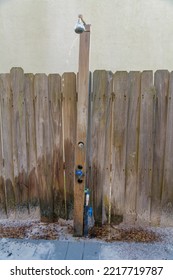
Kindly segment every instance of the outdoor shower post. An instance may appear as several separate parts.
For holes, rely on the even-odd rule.
[[[84,220],[84,198],[85,194],[84,193],[86,186],[86,149],[87,131],[88,109],[89,85],[89,59],[90,37],[90,25],[86,24],[80,16],[79,17],[84,24],[84,30],[80,29],[81,25],[79,28],[79,32],[76,31],[76,33],[80,33],[79,52],[79,67],[77,92],[78,96],[77,109],[77,134],[75,150],[75,169],[74,190],[74,236],[83,236]]]

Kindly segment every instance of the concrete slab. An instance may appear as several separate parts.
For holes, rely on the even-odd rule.
[[[66,256],[65,257],[66,260],[82,260],[84,252],[84,244],[83,240],[82,242],[72,242],[74,241],[70,242],[69,243]]]
[[[2,238],[4,239],[0,239],[0,260],[68,260],[173,260],[173,243],[165,243],[163,242],[153,243],[117,242],[111,243],[80,240],[81,241],[69,241],[47,240],[30,240],[8,239]]]
[[[51,260],[65,260],[66,257],[69,244],[69,242],[60,242],[54,241],[54,246],[53,250],[50,250],[49,252],[48,259]]]
[[[101,247],[101,244],[97,242],[98,243],[92,242],[85,242],[84,251],[83,259],[86,260],[99,260],[99,255]]]
[[[16,260],[23,259],[21,260],[37,259],[38,256],[35,253],[39,245],[39,244],[38,240],[30,240],[29,242],[25,240],[19,240],[21,241],[14,239],[8,239],[2,238],[4,239],[0,239],[0,260],[11,259]]]
[[[66,249],[67,245],[65,244],[60,244],[53,240],[40,240],[37,242],[36,249],[34,255],[37,259],[39,258],[41,260],[56,259],[57,256],[57,259],[64,259],[64,246]],[[56,250],[56,246],[60,247],[59,250]]]
[[[105,260],[158,260],[162,260],[173,259],[173,245],[171,244],[159,243],[141,243],[129,242],[131,243],[123,242],[115,242],[117,243],[107,244],[103,244],[101,245],[100,254],[100,259]]]

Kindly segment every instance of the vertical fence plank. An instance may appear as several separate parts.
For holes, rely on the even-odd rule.
[[[110,225],[111,219],[111,198],[112,178],[112,164],[111,160],[112,154],[112,148],[111,144],[112,138],[112,114],[113,94],[113,76],[112,72],[107,72],[106,80],[105,101],[105,130],[104,134],[105,140],[105,146],[103,152],[104,157],[103,160],[103,172],[102,176],[103,180],[103,193],[102,214],[102,223],[106,223],[107,221]]]
[[[169,72],[166,70],[160,70],[155,72],[155,81],[154,81],[156,92],[156,96],[155,119],[155,135],[154,148],[153,163],[154,161],[153,170],[152,188],[151,215],[151,225],[159,225],[161,216],[161,202],[162,190],[163,176],[164,162],[165,144],[166,130],[167,108],[168,87],[169,85]]]
[[[33,219],[36,218],[40,218],[39,196],[38,190],[38,186],[36,170],[37,163],[36,142],[36,138],[35,117],[35,112],[34,105],[35,101],[34,96],[34,75],[32,74],[25,74],[25,85],[24,89],[26,104],[26,138],[27,154],[28,176],[28,180],[29,212],[29,217]]]
[[[169,90],[168,98],[167,115],[167,121],[166,138],[165,155],[164,166],[163,183],[162,196],[161,205],[162,209],[161,218],[161,225],[164,226],[173,226],[173,72],[170,73]]]
[[[7,217],[6,214],[6,201],[5,190],[4,173],[4,158],[3,147],[2,130],[2,116],[1,109],[2,111],[1,105],[3,104],[1,96],[1,80],[0,82],[0,218],[3,219]]]
[[[51,144],[53,163],[52,169],[53,187],[54,210],[54,219],[60,217],[65,218],[65,201],[64,184],[64,180],[63,157],[63,134],[62,113],[62,109],[61,86],[61,79],[60,75],[56,74],[50,74],[49,77],[49,100],[50,122],[50,129],[52,144]]]
[[[111,222],[118,223],[122,221],[124,212],[125,186],[125,175],[126,153],[126,143],[127,121],[128,99],[128,73],[124,71],[122,72],[119,71],[114,74],[114,92],[115,96],[113,108],[113,121],[112,144],[112,195],[111,193],[112,199],[111,216]]]
[[[6,205],[7,217],[11,219],[15,219],[16,215],[16,213],[15,204],[16,204],[15,197],[14,172],[13,161],[13,149],[12,128],[12,114],[13,104],[11,88],[10,83],[10,74],[2,74],[0,75],[1,79],[1,91],[2,97],[3,97],[1,106],[2,120],[2,137],[3,145],[4,173],[5,185]]]
[[[6,90],[4,86],[4,75],[1,74],[0,77],[0,215],[1,219],[5,218],[7,217],[6,213],[6,204],[5,185],[5,179],[4,181],[5,176],[4,157],[3,136],[3,116],[4,98],[5,93],[6,95]]]
[[[13,96],[13,118],[12,122],[13,142],[13,152],[14,168],[15,184],[16,200],[17,212],[18,218],[25,218],[28,214],[28,192],[27,169],[27,162],[26,139],[26,110],[24,94],[24,76],[23,69],[19,68],[12,68],[10,73],[11,81],[11,88]]]
[[[138,151],[139,129],[139,112],[140,90],[140,72],[130,72],[128,82],[128,99],[129,104],[128,109],[127,135],[127,139],[126,168],[126,176],[125,199],[125,214],[124,221],[128,223],[134,223],[136,218],[136,202],[137,180],[137,173],[138,155]]]
[[[62,81],[63,103],[63,115],[64,137],[64,145],[65,171],[66,205],[66,215],[65,213],[66,218],[71,219],[73,216],[74,196],[73,198],[74,190],[74,173],[75,155],[76,133],[76,123],[77,113],[76,90],[76,75],[73,73],[64,73],[62,77]]]
[[[92,117],[92,188],[94,208],[94,215],[96,224],[102,224],[103,191],[104,167],[104,157],[105,141],[106,107],[107,81],[108,77],[107,76],[107,72],[103,70],[96,70],[93,74],[93,94]]]
[[[151,195],[153,164],[153,131],[154,113],[155,91],[153,85],[153,75],[152,71],[144,71],[141,75],[141,93],[140,116],[140,121],[139,144],[139,150],[138,173],[138,177],[137,200],[137,220],[138,224],[149,225],[150,221],[151,201]]]
[[[40,206],[41,218],[42,221],[49,221],[49,222],[53,221],[53,204],[52,181],[52,163],[50,142],[50,138],[49,115],[49,108],[48,85],[48,77],[44,74],[36,74],[34,80],[35,106],[36,128],[36,135],[37,157],[37,172],[39,187]]]
[[[91,186],[91,169],[92,151],[91,139],[92,127],[92,94],[91,89],[92,79],[92,75],[90,71],[89,80],[89,89],[88,106],[88,120],[87,135],[87,139],[86,156],[86,185],[90,190]],[[90,198],[90,202],[92,205],[92,194],[91,192]]]

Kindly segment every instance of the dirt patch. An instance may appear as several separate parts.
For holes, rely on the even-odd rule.
[[[32,221],[28,222],[20,221],[0,221],[0,238],[7,238],[30,239],[58,240],[76,240],[85,239],[84,237],[78,238],[73,236],[73,221],[69,220],[59,219],[59,221],[54,223],[46,223],[38,221]],[[129,242],[142,242],[146,243],[153,242],[158,242],[169,239],[171,235],[173,241],[173,229],[160,229],[136,227],[132,227],[125,225],[118,225],[110,224],[112,225],[95,226],[89,230],[88,239],[94,239],[95,241],[112,242],[120,241]],[[167,232],[167,235],[164,233]]]
[[[64,239],[68,238],[68,236],[73,234],[73,228],[72,223],[71,221],[67,221],[60,219],[58,222],[54,223],[33,222],[24,223],[20,222],[21,223],[13,222],[0,223],[0,238],[12,238],[25,239],[23,238],[30,239],[38,239],[53,240],[57,239],[57,240],[61,238]]]
[[[95,238],[100,239],[107,242],[123,241],[130,242],[143,242],[147,243],[152,242],[157,242],[162,241],[160,235],[152,231],[153,230],[144,229],[140,227],[139,227],[119,228],[113,225],[107,226],[109,225],[105,225],[101,227],[96,227],[96,226],[90,229],[89,234],[89,238]]]

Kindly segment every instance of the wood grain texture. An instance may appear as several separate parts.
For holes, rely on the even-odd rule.
[[[153,75],[152,71],[144,71],[141,75],[141,92],[140,115],[140,120],[139,143],[139,150],[138,173],[138,177],[137,200],[137,210],[136,208],[137,216],[137,220],[138,224],[143,225],[150,225],[151,197],[152,178],[153,168],[153,147],[154,115],[155,91],[153,84]]]
[[[92,127],[92,97],[93,99],[92,93],[93,95],[91,87],[92,85],[92,74],[90,71],[89,80],[89,88],[88,105],[88,117],[87,134],[87,139],[86,156],[86,186],[90,188],[91,184],[91,179],[92,173],[91,173],[92,155],[92,151],[91,147],[92,139],[91,141]],[[91,205],[93,205],[92,198],[92,191],[90,194],[90,201]]]
[[[3,137],[3,120],[4,116],[3,115],[4,97],[4,78],[7,78],[3,75],[0,75],[0,215],[1,219],[6,218],[7,218],[6,204],[5,185],[5,173],[4,158],[4,154]]]
[[[40,217],[39,193],[37,177],[37,157],[36,136],[35,115],[35,110],[34,103],[35,105],[34,88],[34,75],[32,74],[25,74],[24,88],[24,92],[26,105],[26,136],[27,158],[28,174],[27,172],[28,180],[27,179],[28,184],[28,193],[29,213],[29,217],[33,219],[39,219]]]
[[[15,219],[16,217],[16,200],[15,191],[14,176],[13,155],[13,144],[12,139],[13,141],[12,132],[12,119],[13,101],[10,82],[10,74],[2,74],[0,75],[1,85],[1,93],[3,98],[2,101],[1,111],[2,115],[2,132],[3,144],[3,152],[4,166],[4,170],[3,174],[5,182],[6,207],[7,217],[11,219]]]
[[[41,220],[50,222],[53,221],[53,202],[52,179],[52,162],[50,142],[50,137],[49,114],[49,108],[48,85],[48,77],[44,74],[36,74],[34,80],[35,107],[36,131],[36,136],[37,158],[37,178],[39,186],[40,208],[41,216]]]
[[[125,207],[124,203],[125,195],[125,179],[126,157],[126,145],[127,123],[128,101],[128,73],[124,71],[123,72],[119,71],[114,74],[114,95],[115,93],[113,108],[113,117],[112,148],[112,186],[111,197],[112,203],[111,216],[111,221],[118,222],[122,221],[122,217],[124,213]]]
[[[161,206],[162,210],[161,215],[161,225],[164,226],[173,226],[173,72],[170,73],[169,87],[169,91],[167,99],[168,102],[167,107],[167,123],[166,134],[165,153],[164,164],[163,183],[162,189]]]
[[[136,219],[136,203],[137,181],[137,175],[138,157],[138,153],[139,131],[139,116],[140,94],[140,72],[130,72],[128,78],[128,114],[127,129],[127,133],[126,168],[126,176],[125,199],[125,210],[124,221],[133,224]]]
[[[111,221],[111,198],[112,178],[112,116],[112,109],[114,96],[113,93],[113,76],[112,72],[107,72],[106,81],[105,102],[105,145],[103,153],[104,153],[104,167],[102,176],[103,180],[103,194],[102,215],[102,223],[110,223]]]
[[[76,75],[73,73],[64,73],[62,77],[62,82],[63,104],[63,126],[64,134],[63,132],[64,138],[64,149],[65,171],[65,182],[66,202],[65,217],[68,219],[73,217],[74,199],[74,175],[75,155],[76,133],[76,121],[77,115],[76,92]]]
[[[11,89],[13,96],[13,110],[12,125],[13,147],[14,174],[15,184],[16,202],[16,206],[17,214],[18,218],[25,218],[28,214],[29,205],[28,204],[28,192],[27,161],[26,138],[26,110],[24,94],[24,74],[23,69],[19,68],[12,68],[10,72],[11,85]]]
[[[54,216],[54,220],[60,217],[65,219],[65,203],[66,199],[64,189],[64,185],[63,150],[63,134],[62,111],[62,106],[61,83],[61,79],[60,75],[56,74],[50,74],[48,78],[49,84],[49,102],[50,124],[50,133],[51,145],[52,167],[53,189]]]
[[[173,137],[173,72],[169,74],[168,70],[160,70],[155,73],[154,85],[152,71],[136,72],[116,72],[113,76],[111,72],[99,70],[95,71],[89,85],[87,84],[88,76],[85,76],[85,82],[78,82],[78,90],[76,90],[76,75],[72,73],[66,73],[61,77],[57,74],[50,74],[47,78],[46,74],[25,74],[21,68],[13,68],[9,74],[0,74],[0,218],[19,219],[41,218],[41,220],[51,222],[56,220],[60,217],[71,219],[75,218],[76,230],[82,232],[83,226],[84,186],[89,187],[91,191],[91,196],[96,224],[101,224],[106,222],[117,223],[123,221],[132,224],[136,222],[140,225],[153,225],[172,226],[173,204],[173,181],[172,177],[173,167],[173,151],[172,147]],[[73,171],[82,161],[85,172],[85,180],[78,190]],[[86,144],[85,149],[75,157],[75,147],[80,139]],[[78,109],[78,124],[81,128],[76,136],[77,118]],[[85,99],[81,99],[80,92],[86,91]],[[93,94],[89,89],[93,81]]]
[[[103,200],[104,178],[104,173],[105,167],[104,163],[105,155],[105,138],[106,116],[106,102],[108,91],[107,92],[108,78],[108,73],[103,70],[96,70],[93,74],[93,94],[92,117],[92,189],[94,208],[94,215],[96,224],[102,224],[102,220],[103,216],[102,217],[103,207]]]
[[[85,26],[86,31],[81,34],[80,33],[79,50],[79,66],[78,73],[79,71],[78,78],[78,94],[77,117],[77,130],[75,150],[75,165],[74,170],[78,169],[79,164],[81,166],[84,176],[81,180],[76,175],[74,182],[74,234],[78,236],[83,235],[83,228],[84,196],[84,191],[86,187],[86,172],[87,174],[86,165],[87,132],[88,120],[88,108],[89,86],[89,59],[90,37],[90,25]],[[79,141],[83,143],[83,147],[82,148],[78,145]]]
[[[162,191],[163,179],[164,165],[165,143],[166,133],[167,111],[167,99],[168,95],[169,77],[169,72],[166,70],[158,70],[155,74],[155,78],[154,82],[156,93],[155,119],[154,147],[153,164],[153,170],[152,189],[151,193],[152,197],[151,208],[151,225],[159,225],[161,216],[161,203]]]

